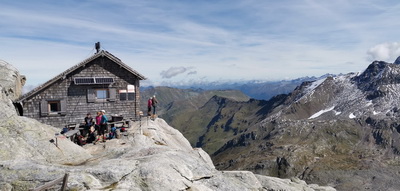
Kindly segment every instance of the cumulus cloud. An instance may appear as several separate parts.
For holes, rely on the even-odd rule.
[[[398,42],[393,42],[391,43],[385,43],[379,44],[371,48],[367,51],[367,53],[370,57],[371,60],[375,60],[391,62],[395,60],[396,58],[400,56],[400,43]]]
[[[167,70],[162,70],[160,74],[162,78],[166,78],[168,79],[184,73],[188,71],[189,71],[189,75],[190,74],[195,74],[192,72],[196,72],[196,71],[190,71],[192,69],[194,68],[192,67],[172,67]]]

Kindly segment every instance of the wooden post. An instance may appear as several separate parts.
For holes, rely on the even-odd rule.
[[[69,175],[69,173],[66,173],[64,176],[63,181],[62,188],[61,186],[61,191],[65,191],[65,187],[66,188]]]
[[[65,191],[65,187],[66,188],[69,175],[69,173],[66,173],[64,176],[64,177],[59,178],[49,182],[39,187],[32,189],[30,190],[33,191],[41,191],[46,190],[62,182],[62,185],[61,190],[64,191]]]

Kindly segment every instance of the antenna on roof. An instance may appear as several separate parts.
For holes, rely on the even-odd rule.
[[[95,43],[96,53],[99,53],[100,49],[100,42],[97,42]]]

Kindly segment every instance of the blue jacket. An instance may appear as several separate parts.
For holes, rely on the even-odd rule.
[[[108,121],[107,117],[105,116],[107,115],[102,115],[102,117],[100,123],[103,124],[107,123]]]

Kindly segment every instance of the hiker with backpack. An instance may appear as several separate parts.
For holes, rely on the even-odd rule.
[[[156,108],[158,101],[159,100],[157,100],[155,95],[153,95],[152,100],[153,114],[154,119],[155,117],[156,112]]]
[[[151,116],[151,112],[152,106],[153,105],[152,102],[152,98],[151,96],[148,100],[148,116]]]

